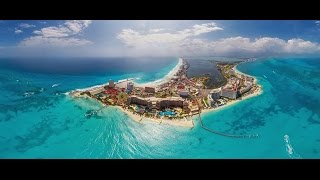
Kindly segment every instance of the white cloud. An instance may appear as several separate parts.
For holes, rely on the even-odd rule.
[[[201,34],[210,32],[219,30],[223,30],[223,28],[217,27],[217,26],[213,21],[212,23],[208,23],[199,25],[198,24],[194,25],[192,29],[186,29],[182,31],[179,32],[190,34],[188,35],[192,36],[192,35],[196,36]]]
[[[84,39],[74,38],[73,37],[69,38],[48,37],[40,36],[32,36],[34,37],[27,38],[23,40],[20,44],[22,46],[34,47],[35,46],[57,46],[61,47],[72,46],[80,46],[90,44],[93,42]]]
[[[20,46],[73,46],[77,46],[91,44],[93,43],[85,39],[81,39],[74,36],[78,35],[80,33],[90,25],[92,21],[88,20],[68,20],[62,25],[45,27],[38,30],[32,32],[36,35],[24,39],[20,42]]]
[[[301,54],[320,53],[320,45],[317,43],[315,43],[301,39],[295,39],[285,40],[277,38],[265,37],[259,38],[252,40],[248,38],[240,37],[229,37],[231,38],[226,38],[215,41],[205,41],[197,40],[189,41],[191,42],[182,48],[186,48],[195,55],[205,54],[208,55],[228,55],[232,54],[245,55],[270,55],[293,54]],[[194,51],[198,49],[200,51]]]
[[[315,23],[318,27],[320,25],[320,21],[315,21]]]
[[[236,37],[225,38],[213,41],[209,41],[204,39],[200,39],[198,35],[220,30],[224,30],[213,23],[206,23],[208,24],[195,25],[191,28],[173,32],[163,32],[165,31],[158,32],[151,30],[147,33],[138,31],[131,29],[124,29],[118,34],[117,38],[123,42],[128,47],[126,51],[132,54],[142,56],[158,55],[177,56],[193,56],[218,55],[264,55],[298,54],[320,53],[320,44],[300,39],[294,39],[285,40],[278,38],[268,37],[264,37],[253,39],[238,36]]]
[[[166,29],[160,28],[156,29],[150,29],[149,32],[153,33],[157,33],[165,30]]]
[[[49,27],[43,28],[40,30],[35,30],[33,33],[41,36],[49,38],[52,37],[56,37],[54,38],[61,37],[65,37],[69,36],[70,32],[71,31],[67,28],[62,26],[57,27],[53,26]]]
[[[147,46],[145,47],[153,46],[153,47],[157,46],[168,45],[175,46],[191,37],[197,36],[201,34],[220,30],[224,30],[223,29],[219,27],[214,23],[206,23],[208,24],[195,25],[191,28],[189,29],[185,29],[181,31],[173,32],[175,33],[164,32],[163,31],[164,29],[151,29],[148,33],[141,33],[132,29],[123,29],[122,32],[116,37],[119,39],[125,44],[130,47],[139,47]],[[161,30],[162,32],[160,33],[159,34],[159,30]]]
[[[22,28],[32,28],[37,26],[25,23],[21,23],[19,26]]]
[[[15,30],[15,34],[19,34],[23,32],[22,30],[16,29]]]
[[[84,29],[88,27],[91,23],[93,21],[89,20],[70,20],[65,22],[65,26],[69,29],[70,29],[73,34],[76,34],[80,32]]]

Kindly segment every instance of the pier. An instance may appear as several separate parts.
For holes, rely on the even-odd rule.
[[[85,115],[85,117],[89,118],[88,117],[90,118],[92,116],[96,114],[104,108],[108,106],[105,105],[104,106],[97,110],[90,110],[92,111],[88,113],[88,111]]]
[[[259,136],[258,134],[248,135],[241,135],[229,134],[221,132],[216,131],[209,128],[204,125],[201,118],[201,110],[199,110],[198,116],[201,128],[202,128],[207,131],[211,133],[227,137],[234,138],[258,138]],[[197,100],[192,96],[190,97],[193,99],[195,99],[199,107],[200,107],[200,106]]]
[[[234,138],[258,138],[259,136],[258,134],[250,135],[237,135],[224,133],[213,130],[205,126],[202,121],[201,117],[200,113],[201,115],[201,112],[199,112],[199,119],[201,128],[202,128],[207,131],[215,134],[227,137]]]

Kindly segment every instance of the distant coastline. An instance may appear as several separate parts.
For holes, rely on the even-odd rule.
[[[134,83],[138,86],[142,86],[141,87],[145,86],[152,87],[156,87],[162,84],[169,82],[172,78],[179,70],[179,68],[183,65],[183,61],[182,58],[178,58],[178,62],[176,66],[164,77],[160,79],[150,82],[144,83]],[[133,78],[132,80],[134,80]]]

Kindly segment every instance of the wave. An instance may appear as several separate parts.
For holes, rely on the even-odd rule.
[[[128,78],[126,79],[122,79],[117,81],[116,83],[120,83],[126,81],[130,81],[138,78]],[[108,84],[108,83],[107,82],[107,84]]]

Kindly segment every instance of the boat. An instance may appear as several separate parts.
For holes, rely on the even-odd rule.
[[[55,87],[59,86],[61,84],[59,83],[55,84],[54,85],[53,83],[52,88]]]

